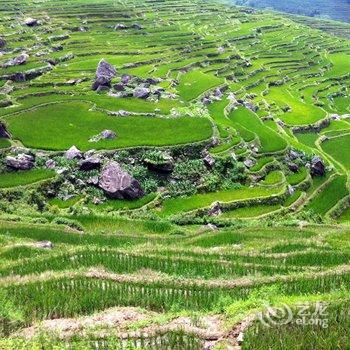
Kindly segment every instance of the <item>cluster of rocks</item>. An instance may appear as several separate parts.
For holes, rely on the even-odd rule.
[[[219,88],[219,87],[215,89],[211,92],[203,97],[201,101],[204,105],[208,105],[215,101],[221,100],[225,91],[227,90],[228,86],[225,85],[225,86]]]
[[[165,88],[157,87],[151,88],[152,85],[157,85],[163,80],[159,78],[148,78],[144,79],[126,74],[121,75],[120,81],[111,86],[112,79],[117,76],[117,72],[114,66],[107,62],[106,60],[102,59],[99,63],[96,72],[96,77],[94,82],[92,85],[92,90],[99,92],[100,91],[107,91],[112,89],[115,91],[111,91],[111,96],[121,98],[133,97],[143,99],[148,99],[151,95],[160,98],[161,94],[165,92]]]
[[[326,173],[326,166],[324,162],[320,157],[316,156],[312,157],[313,158],[309,161],[307,160],[305,155],[303,153],[295,151],[296,150],[291,150],[285,159],[287,163],[289,170],[295,173],[299,172],[300,167],[300,163],[310,169],[310,173],[312,177],[319,176],[324,176]]]
[[[78,160],[78,166],[81,171],[101,170],[99,176],[93,176],[87,180],[87,185],[95,186],[103,190],[107,197],[114,199],[136,199],[141,197],[145,194],[138,181],[131,176],[128,172],[124,171],[116,161],[110,160],[105,163],[105,160],[102,156],[98,155],[93,151],[89,151],[84,154],[75,146],[73,146],[65,152],[65,158],[69,160],[75,159]]]

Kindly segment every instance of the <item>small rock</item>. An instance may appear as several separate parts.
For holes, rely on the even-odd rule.
[[[209,168],[210,168],[210,169],[214,167],[215,163],[215,159],[209,154],[207,154],[203,159],[205,165]]]
[[[138,23],[135,23],[131,26],[133,29],[140,30],[144,28]]]
[[[297,173],[299,170],[299,166],[297,164],[293,163],[289,163],[288,166],[288,167],[292,172]]]
[[[87,181],[87,184],[94,186],[97,186],[99,182],[99,180],[98,176],[92,176],[94,177],[90,177]]]
[[[222,214],[222,212],[221,207],[219,202],[215,202],[211,207],[209,211],[208,210],[208,215],[211,216],[218,216]]]
[[[45,164],[48,169],[55,169],[56,165],[56,162],[54,160],[50,159],[48,159]]]
[[[4,124],[0,122],[0,138],[5,138],[9,139],[10,137],[10,135],[6,129],[6,128]]]
[[[127,74],[125,74],[121,76],[121,83],[126,84],[126,85],[132,80],[132,76]]]
[[[213,231],[218,231],[218,227],[216,225],[209,223],[205,226],[205,227],[210,230]]]
[[[117,133],[111,130],[105,130],[100,133],[101,139],[115,139],[117,135],[115,134]]]
[[[35,245],[36,248],[47,249],[53,249],[54,246],[52,242],[50,241],[39,241],[41,242],[37,242]]]
[[[138,87],[134,90],[133,95],[134,97],[139,98],[145,99],[149,97],[150,95],[150,89],[143,87]]]
[[[255,165],[255,161],[252,160],[252,159],[248,159],[244,161],[244,165],[248,168],[250,168],[254,166]]]
[[[113,85],[114,90],[119,91],[125,91],[125,87],[123,83],[118,83]]]
[[[1,36],[0,38],[0,48],[4,48],[6,45],[6,43],[5,38],[4,40]]]
[[[78,159],[82,158],[82,154],[80,150],[75,146],[72,146],[70,149],[65,152],[65,155],[66,159],[70,160],[74,159]]]

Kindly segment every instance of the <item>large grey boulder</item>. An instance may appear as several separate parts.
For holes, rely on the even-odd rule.
[[[99,180],[99,186],[105,193],[109,197],[113,199],[136,199],[141,197],[144,195],[144,191],[141,188],[139,182],[135,179],[128,173],[122,170],[122,169],[118,163],[114,161],[109,161],[104,167],[101,172]]]
[[[110,87],[112,78],[116,76],[116,71],[115,67],[108,63],[106,60],[102,59],[99,63],[96,72],[96,77],[95,81],[92,86],[93,91],[100,90]]]
[[[80,150],[75,146],[73,146],[65,152],[65,155],[66,159],[70,160],[74,159],[78,159],[82,158],[82,154]]]
[[[14,58],[9,60],[2,65],[4,69],[5,68],[6,68],[14,66],[22,65],[26,63],[29,57],[29,55],[25,53],[22,54]]]
[[[11,156],[7,156],[5,159],[5,163],[7,167],[16,170],[28,170],[34,167],[34,164],[35,160],[34,156],[26,154],[19,154],[15,157]]]

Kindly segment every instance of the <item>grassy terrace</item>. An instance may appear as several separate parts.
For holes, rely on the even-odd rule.
[[[160,212],[160,216],[167,216],[181,213],[182,212],[190,211],[202,208],[208,207],[216,201],[226,203],[249,199],[269,197],[273,195],[281,194],[285,188],[281,187],[269,188],[260,187],[252,188],[243,188],[226,190],[210,193],[194,195],[190,197],[180,198],[165,199],[162,204],[162,208]]]
[[[7,173],[0,174],[0,188],[8,188],[26,185],[32,184],[38,182],[52,178],[55,176],[55,172],[50,170],[42,169],[36,169],[26,172],[22,171]]]

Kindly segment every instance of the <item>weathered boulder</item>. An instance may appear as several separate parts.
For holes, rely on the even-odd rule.
[[[125,91],[125,85],[122,83],[118,83],[113,85],[114,90],[119,91]]]
[[[79,165],[80,169],[80,170],[87,171],[93,170],[95,169],[99,169],[101,166],[102,161],[100,157],[96,156],[92,156],[90,157],[85,159],[81,161]]]
[[[75,146],[73,145],[72,147],[65,152],[65,155],[66,159],[70,160],[74,159],[78,159],[82,158],[82,154],[80,150]]]
[[[314,157],[313,157],[311,161],[310,172],[313,177],[318,176],[324,176],[326,172],[326,167],[322,159],[316,156]]]
[[[210,169],[214,167],[215,163],[215,159],[209,154],[207,154],[203,159],[204,164],[209,168],[210,168]]]
[[[17,170],[28,170],[34,167],[34,164],[35,160],[34,156],[26,154],[19,154],[15,157],[11,156],[6,156],[5,161],[6,166],[12,169]]]
[[[96,77],[95,81],[92,86],[93,91],[104,89],[102,88],[109,88],[112,78],[116,76],[116,71],[115,67],[108,63],[106,60],[102,59],[99,63],[96,72]]]
[[[132,80],[132,76],[127,74],[125,74],[121,76],[121,83],[126,84],[127,84]]]
[[[26,18],[24,22],[24,24],[30,27],[36,26],[40,24],[38,19],[36,19],[29,17],[30,18]]]
[[[29,55],[25,53],[22,54],[14,58],[9,60],[2,65],[3,68],[6,68],[14,66],[22,65],[26,63],[29,57]]]
[[[150,89],[148,88],[142,87],[138,87],[134,90],[133,95],[134,97],[139,98],[145,99],[149,97],[150,95]]]
[[[209,211],[208,210],[208,215],[211,216],[218,216],[222,214],[222,212],[221,207],[219,202],[215,202],[211,207]]]
[[[138,24],[140,23],[135,23],[130,26],[134,29],[139,30],[143,29],[142,25]]]
[[[10,138],[10,135],[6,129],[5,125],[0,122],[0,138]]]
[[[142,197],[144,193],[138,181],[135,179],[128,173],[122,170],[122,169],[118,163],[114,161],[111,161],[106,164],[102,170],[99,180],[99,186],[105,193],[109,197],[113,199],[136,199]]]

